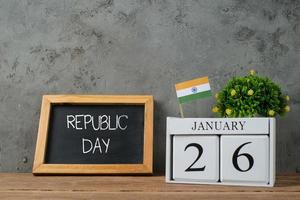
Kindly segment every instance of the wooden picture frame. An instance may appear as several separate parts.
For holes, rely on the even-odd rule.
[[[143,95],[139,96],[135,95],[44,95],[42,101],[41,111],[39,125],[36,147],[34,162],[32,171],[34,175],[53,174],[152,174],[153,170],[153,96],[149,96]],[[47,147],[47,140],[51,106],[54,105],[65,105],[63,104],[82,105],[144,105],[144,131],[143,164],[51,164],[45,163],[45,155]]]

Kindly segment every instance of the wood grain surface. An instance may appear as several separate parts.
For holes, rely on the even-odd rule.
[[[129,199],[170,199],[174,200],[181,199],[220,199],[224,200],[228,199],[232,200],[239,199],[267,199],[300,199],[300,174],[294,174],[278,175],[276,182],[275,187],[271,188],[265,187],[248,187],[226,186],[179,184],[165,184],[165,176],[37,176],[27,173],[0,173],[0,199],[113,199],[117,200],[120,199],[124,200]]]

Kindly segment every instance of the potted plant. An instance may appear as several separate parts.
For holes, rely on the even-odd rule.
[[[254,70],[251,70],[249,75],[242,77],[235,77],[228,81],[227,85],[218,93],[215,94],[216,104],[212,109],[213,112],[218,114],[221,117],[275,117],[277,114],[282,115],[290,111],[290,107],[288,105],[289,100],[290,100],[289,96],[283,94],[280,87],[268,78],[258,76]]]

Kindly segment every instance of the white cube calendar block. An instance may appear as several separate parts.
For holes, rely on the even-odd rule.
[[[263,135],[237,136],[239,135],[226,136],[222,135],[221,138],[221,177],[221,182],[225,183],[228,182],[244,182],[261,183],[268,184],[269,180],[269,141],[269,137]]]
[[[173,179],[177,181],[202,181],[217,182],[219,179],[219,136],[204,136],[196,135],[198,136],[188,135],[177,135],[173,137]]]
[[[270,187],[274,186],[276,169],[275,170],[276,150],[276,123],[275,118],[181,118],[167,117],[166,146],[166,182],[171,183],[213,184],[219,185],[265,186]]]

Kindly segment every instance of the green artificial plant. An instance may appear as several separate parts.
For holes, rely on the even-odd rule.
[[[251,70],[249,75],[242,77],[233,77],[221,91],[215,95],[216,99],[216,105],[212,109],[213,113],[218,113],[222,117],[260,117],[258,116],[267,117],[275,117],[277,114],[282,115],[289,111],[290,107],[288,106],[289,96],[282,94],[281,89],[278,85],[273,82],[268,78],[258,76],[254,70]]]

